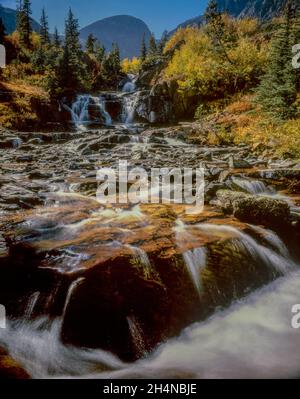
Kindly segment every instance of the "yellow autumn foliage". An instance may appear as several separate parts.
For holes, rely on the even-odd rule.
[[[249,19],[238,21],[234,20],[227,16],[224,16],[225,25],[229,34],[234,31],[235,39],[234,44],[229,44],[226,48],[226,54],[218,52],[205,28],[189,27],[178,30],[166,45],[165,52],[175,48],[181,42],[180,48],[174,51],[174,54],[164,72],[166,80],[176,80],[182,93],[187,96],[196,94],[208,99],[220,98],[256,84],[264,69],[268,57],[269,47],[267,43],[261,41],[257,38],[253,37],[258,28],[258,24],[256,20]]]
[[[139,58],[135,57],[131,58],[133,59],[129,59],[127,58],[122,61],[122,69],[124,73],[129,74],[136,74],[138,73],[141,66],[141,61]]]

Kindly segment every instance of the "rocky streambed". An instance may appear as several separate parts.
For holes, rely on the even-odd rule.
[[[293,161],[280,160],[256,153],[245,145],[234,147],[216,147],[205,145],[194,145],[190,139],[200,128],[192,122],[174,126],[148,127],[144,125],[114,126],[90,130],[49,133],[14,133],[3,130],[0,141],[0,271],[0,303],[6,306],[8,321],[7,330],[0,330],[0,347],[21,366],[20,377],[100,376],[122,376],[135,375],[148,378],[163,367],[165,377],[201,376],[199,365],[191,362],[191,367],[178,366],[175,353],[165,364],[154,365],[162,346],[172,344],[185,328],[230,308],[237,300],[244,300],[261,287],[268,287],[275,280],[284,278],[298,271],[300,224],[300,165]],[[101,206],[95,197],[97,188],[96,173],[100,167],[117,166],[119,160],[127,160],[131,167],[140,166],[144,168],[205,167],[205,210],[197,215],[188,215],[183,205],[145,204],[114,206]],[[142,361],[144,372],[128,366]],[[0,358],[0,372],[9,373]],[[202,356],[202,349],[195,345],[198,357]]]

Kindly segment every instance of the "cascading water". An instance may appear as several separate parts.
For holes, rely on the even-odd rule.
[[[78,95],[76,99],[71,108],[68,108],[71,113],[72,121],[74,125],[78,128],[82,127],[87,126],[94,123],[98,123],[106,125],[112,125],[112,120],[109,114],[105,108],[105,99],[101,96],[97,97],[86,94],[87,95]]]
[[[133,93],[136,89],[136,85],[135,81],[136,79],[135,75],[129,74],[128,77],[129,80],[124,84],[122,91],[124,93]]]
[[[252,180],[244,178],[233,177],[232,179],[233,183],[248,193],[253,194],[275,194],[276,192],[275,190],[270,187],[267,187],[262,181],[256,180]]]
[[[121,118],[123,123],[125,123],[125,125],[129,125],[134,123],[135,116],[137,104],[139,99],[139,92],[135,92],[131,94],[123,96],[122,114]]]
[[[127,319],[128,324],[131,335],[133,345],[135,349],[135,352],[138,357],[142,357],[146,354],[147,350],[146,349],[145,340],[143,336],[143,331],[137,319],[133,316],[128,316]]]
[[[183,254],[185,263],[190,275],[196,289],[199,294],[200,296],[201,294],[201,290],[202,286],[201,281],[201,270],[205,267],[206,263],[206,249],[204,248],[199,248],[189,251],[188,251]]]
[[[191,239],[192,233],[188,228],[192,228],[217,238],[231,237],[236,241],[235,252],[242,252],[262,261],[275,271],[280,273],[283,277],[234,304],[224,311],[216,313],[211,319],[194,325],[184,331],[179,338],[167,341],[156,351],[147,357],[131,365],[125,364],[109,353],[99,350],[79,349],[62,343],[60,336],[63,317],[52,321],[46,318],[28,320],[39,297],[39,292],[29,298],[27,317],[18,321],[8,321],[7,330],[0,330],[0,346],[4,347],[34,378],[73,377],[109,378],[152,377],[162,378],[192,376],[196,378],[291,377],[300,375],[300,357],[298,349],[300,342],[299,332],[291,328],[291,309],[294,304],[299,302],[300,274],[294,261],[290,258],[288,250],[275,233],[255,228],[256,232],[261,234],[269,240],[272,249],[259,244],[250,236],[233,227],[205,224],[201,224],[190,227],[178,222],[176,227],[177,239]],[[196,288],[201,292],[201,281],[197,278],[205,265],[208,254],[203,249],[184,252],[184,258]],[[146,354],[146,347],[142,328],[135,316],[130,314],[126,318],[136,353],[142,357]],[[150,260],[143,250],[129,246],[136,261],[147,270],[153,269]],[[79,277],[69,288],[63,311],[65,313],[75,291],[83,280]]]

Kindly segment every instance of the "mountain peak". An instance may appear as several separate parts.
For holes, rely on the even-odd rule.
[[[130,58],[140,55],[141,42],[144,35],[147,42],[150,39],[151,33],[145,22],[138,18],[128,15],[115,15],[117,16],[108,17],[97,21],[87,26],[80,31],[80,37],[82,40],[86,40],[89,34],[93,34],[105,47],[108,52],[111,48],[113,43],[117,43],[119,45],[122,58]]]

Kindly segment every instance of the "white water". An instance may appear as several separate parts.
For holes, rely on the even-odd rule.
[[[145,341],[143,335],[143,331],[137,319],[133,316],[129,316],[128,318],[127,316],[127,320],[132,341],[135,350],[135,354],[139,357],[143,357],[146,353],[146,348]]]
[[[71,301],[73,295],[78,287],[84,282],[85,278],[79,278],[73,282],[69,288],[65,303],[63,311],[62,320],[64,320],[67,310],[68,307]]]
[[[206,265],[206,250],[203,246],[202,248],[199,248],[185,252],[183,255],[186,266],[189,272],[190,276],[197,291],[200,297],[202,290],[201,273],[202,269],[204,269]]]
[[[139,99],[139,92],[135,92],[129,95],[125,95],[122,100],[123,100],[123,104],[122,117],[121,116],[122,122],[126,124],[124,125],[129,125],[134,123],[135,115],[136,111],[137,103]]]
[[[25,366],[28,372],[35,378],[63,377],[120,378],[140,377],[149,378],[187,377],[202,378],[279,378],[300,377],[300,331],[291,327],[292,314],[291,309],[295,304],[300,303],[300,272],[296,271],[251,294],[246,298],[233,304],[228,310],[216,313],[210,320],[195,324],[185,330],[177,339],[169,340],[150,356],[132,365],[126,365],[110,354],[99,350],[81,350],[62,344],[59,338],[60,321],[39,320],[31,323],[9,323],[8,328],[0,331],[0,345],[6,347],[15,359]],[[104,372],[105,368],[116,371]]]
[[[105,108],[105,101],[101,96],[97,97],[86,94],[84,95],[78,95],[70,110],[73,124],[78,128],[83,127],[92,123],[89,113],[89,106],[92,106],[99,110],[100,114],[104,117],[105,125],[112,125],[112,120],[109,114]]]
[[[276,191],[271,188],[266,186],[264,182],[257,180],[251,180],[234,177],[232,179],[235,184],[248,193],[253,194],[274,194],[275,192]]]
[[[136,87],[134,83],[132,82],[127,82],[124,86],[122,90],[122,91],[126,93],[130,93],[134,92]]]
[[[129,81],[124,84],[122,91],[124,93],[131,93],[135,91],[136,89],[136,85],[135,80],[136,82],[136,76],[131,74],[126,75],[128,76]]]

